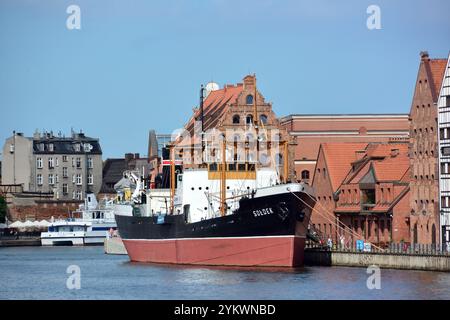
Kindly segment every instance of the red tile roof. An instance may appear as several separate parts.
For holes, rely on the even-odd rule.
[[[367,147],[367,143],[325,143],[321,145],[324,154],[326,163],[328,170],[328,174],[330,178],[332,187],[334,192],[338,189],[347,175],[351,168],[352,163],[357,160],[356,151],[363,150]]]
[[[436,90],[436,97],[438,96],[440,91],[447,63],[447,59],[432,59],[429,61],[430,65],[430,69],[431,75],[435,90]]]
[[[226,108],[227,104],[235,103],[243,88],[243,84],[237,84],[236,86],[228,85],[221,89],[213,91],[208,95],[204,101],[203,110],[204,108],[204,129],[207,130],[216,127],[221,116],[226,112]],[[201,113],[200,108],[199,107],[194,114],[190,119],[186,125],[186,129],[193,133],[193,126],[196,118],[199,118]]]

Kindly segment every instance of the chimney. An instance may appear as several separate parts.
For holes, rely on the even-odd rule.
[[[140,155],[139,153],[135,153],[134,156],[135,159],[139,159]]]
[[[421,51],[420,53],[421,59],[422,61],[426,61],[430,60],[429,57],[428,51]]]
[[[132,158],[133,160],[133,154],[131,153],[126,153],[125,156],[125,160],[127,164]]]

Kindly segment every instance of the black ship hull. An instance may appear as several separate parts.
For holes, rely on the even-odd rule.
[[[239,208],[232,214],[220,217],[189,223],[185,214],[144,217],[136,216],[127,216],[115,215],[118,229],[128,253],[132,261],[166,263],[215,265],[264,266],[297,266],[303,264],[303,251],[311,212],[311,208],[314,204],[314,199],[304,192],[284,192],[260,197],[240,199]]]

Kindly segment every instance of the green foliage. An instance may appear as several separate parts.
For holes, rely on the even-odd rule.
[[[0,223],[4,223],[5,221],[7,211],[7,207],[6,200],[5,198],[0,196]]]

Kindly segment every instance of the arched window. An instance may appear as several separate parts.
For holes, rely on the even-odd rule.
[[[234,115],[232,119],[232,123],[234,124],[238,124],[240,123],[240,119],[239,115]]]
[[[306,180],[309,179],[310,175],[310,172],[307,170],[303,170],[301,173],[301,178],[302,180]]]
[[[267,116],[263,114],[261,115],[260,116],[260,122],[265,125],[267,124]]]
[[[251,115],[247,115],[246,120],[246,124],[252,124],[253,122],[253,116]]]
[[[246,100],[246,104],[253,104],[253,96],[251,95],[247,95]]]

